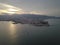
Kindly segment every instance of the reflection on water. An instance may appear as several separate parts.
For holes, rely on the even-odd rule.
[[[11,43],[15,43],[16,39],[16,26],[10,22],[9,25],[9,32],[10,38],[11,40],[10,39]]]
[[[16,41],[17,34],[15,33],[17,32],[16,25],[12,24],[12,22],[10,22],[0,21],[0,45],[6,45],[4,44],[8,45],[11,44],[9,45],[13,45]]]
[[[17,27],[17,25],[13,24],[11,23],[13,22],[9,22],[8,27],[9,30],[8,31],[9,33],[10,45],[17,45],[17,41],[18,43],[17,39],[18,35],[17,36],[17,31],[22,29],[22,26],[21,25]]]
[[[58,45],[59,44],[60,45],[60,20],[54,20],[54,21],[52,20],[49,21],[50,24],[52,25],[48,27],[36,27],[36,26],[32,26],[32,25],[12,24],[12,22],[6,22],[5,21],[4,22],[2,21],[0,22],[0,45],[50,45],[51,44],[51,45],[54,45],[57,44]],[[52,26],[53,25],[53,26]]]
[[[14,36],[16,32],[16,28],[15,25],[14,25],[10,23],[9,24],[9,32],[12,38]]]

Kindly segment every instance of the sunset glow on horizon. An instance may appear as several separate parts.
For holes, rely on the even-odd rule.
[[[0,10],[0,14],[5,14],[3,13],[10,14],[20,14],[24,11],[23,10],[17,7],[12,6],[7,4],[0,3],[1,8],[0,6],[1,9]]]
[[[8,15],[17,14],[43,14],[43,12],[33,11],[25,11],[22,9],[11,5],[0,3],[0,8],[1,8],[0,10],[0,14],[10,14]]]

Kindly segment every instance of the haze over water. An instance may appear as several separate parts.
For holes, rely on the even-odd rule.
[[[38,27],[40,26],[35,26],[27,24],[28,25],[24,24],[12,24],[12,22],[0,21],[0,45],[56,45],[60,44],[60,31],[59,33],[60,29],[60,20],[56,19],[55,20],[51,19],[52,20],[48,20],[51,26],[47,27],[46,26]]]
[[[0,45],[60,45],[60,19],[49,19],[48,21],[50,25],[51,26],[35,26],[27,24],[11,24],[14,22],[6,21],[0,21]],[[29,14],[44,15],[51,16],[55,16],[59,17],[60,15],[60,0],[0,0],[0,15],[11,15],[13,16],[13,14],[20,14],[18,15],[23,14]],[[0,20],[2,18],[1,16]],[[9,16],[5,16],[7,17]]]

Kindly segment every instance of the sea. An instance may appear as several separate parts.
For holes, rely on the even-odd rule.
[[[0,21],[0,45],[60,45],[60,19],[49,19],[46,21],[48,21],[50,26],[36,26],[28,24],[19,24],[21,23],[17,24],[13,24],[13,22],[9,21]]]

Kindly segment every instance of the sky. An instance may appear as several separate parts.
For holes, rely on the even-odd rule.
[[[10,5],[16,7],[14,10],[16,11],[16,8],[22,9],[20,10],[20,13],[33,13],[33,14],[43,14],[43,15],[57,15],[57,16],[60,16],[60,0],[0,0],[0,2],[2,4]],[[0,6],[0,10],[2,6]],[[3,7],[4,7],[4,6]],[[10,8],[9,8],[10,9]],[[9,11],[10,11],[10,10]]]

